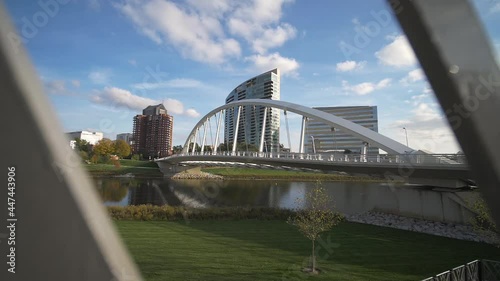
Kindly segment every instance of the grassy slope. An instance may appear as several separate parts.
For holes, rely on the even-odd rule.
[[[303,280],[306,276],[300,270],[302,261],[310,254],[311,243],[300,235],[296,229],[282,221],[238,220],[240,221],[209,221],[171,222],[116,221],[119,231],[142,272],[146,280]],[[500,250],[490,245],[439,237],[393,229],[352,223],[342,223],[331,232],[324,235],[337,245],[327,260],[320,260],[319,265],[323,273],[310,279],[321,280],[419,280],[424,278],[478,258],[487,258],[500,261]],[[327,252],[322,249],[319,255],[323,255]]]
[[[131,173],[137,176],[158,177],[162,177],[163,175],[158,168],[157,163],[150,161],[120,160],[120,167],[118,168],[111,164],[95,164],[83,165],[89,171],[92,176],[106,176],[121,175]]]
[[[379,181],[381,180],[374,179],[357,177],[340,175],[309,172],[303,172],[279,170],[256,169],[248,168],[203,168],[201,171],[223,176],[226,178],[234,178],[243,179],[247,178],[249,179],[253,178],[264,179],[275,179],[298,180],[339,180],[346,181],[353,180],[360,181],[358,180],[367,181]]]

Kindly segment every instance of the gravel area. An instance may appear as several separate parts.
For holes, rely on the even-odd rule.
[[[497,235],[492,232],[482,232],[480,233],[474,230],[472,226],[452,223],[430,221],[421,219],[404,217],[391,214],[376,212],[369,212],[367,213],[352,215],[345,215],[348,221],[368,224],[394,228],[418,232],[464,240],[479,242],[483,242],[491,244],[499,244],[500,241]]]

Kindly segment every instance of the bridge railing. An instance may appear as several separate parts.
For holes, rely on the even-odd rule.
[[[176,154],[169,157],[192,156],[213,156],[236,157],[263,158],[276,158],[301,160],[333,162],[362,163],[398,164],[429,165],[441,165],[445,166],[456,165],[464,165],[468,164],[464,155],[454,154],[381,154],[371,155],[335,153],[319,153],[313,154],[285,152],[255,152],[241,151],[237,152],[224,151],[216,153],[210,152],[193,152],[181,154]]]

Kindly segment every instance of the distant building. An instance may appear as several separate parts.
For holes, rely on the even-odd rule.
[[[133,134],[131,133],[123,133],[121,134],[117,134],[116,139],[117,140],[123,140],[130,145],[134,144],[133,143]]]
[[[280,72],[278,68],[259,75],[244,82],[235,88],[226,98],[226,104],[236,101],[248,99],[263,99],[280,100]],[[245,143],[252,144],[259,148],[260,143],[264,113],[264,107],[260,106],[244,106],[240,115],[240,120],[238,128],[237,143]],[[277,149],[279,145],[280,117],[280,109],[268,108],[266,120],[266,125],[264,137],[267,150]],[[229,144],[231,149],[234,139],[237,116],[237,110],[226,110],[225,125],[225,142]]]
[[[306,124],[304,149],[305,153],[314,153],[314,150],[318,153],[328,151],[343,151],[348,150],[358,155],[361,151],[361,147],[365,145],[363,141],[343,131],[338,128],[334,128],[320,121],[316,121],[310,118]],[[316,107],[314,108],[348,120],[372,130],[378,133],[378,127],[377,106],[344,106],[342,107]],[[376,147],[368,147],[367,154],[378,154],[380,150]],[[313,149],[313,141],[315,148]]]
[[[136,115],[133,120],[133,135],[132,154],[142,154],[145,158],[154,157],[165,157],[171,154],[172,148],[173,118],[172,116],[167,114],[167,111],[163,104],[149,106],[144,109],[142,115]]]
[[[103,139],[103,133],[101,132],[80,131],[79,131],[74,131],[76,132],[72,132],[66,133],[66,134],[70,140],[70,145],[73,150],[75,147],[75,141],[73,141],[77,138],[87,141],[89,144],[94,145],[98,142]]]

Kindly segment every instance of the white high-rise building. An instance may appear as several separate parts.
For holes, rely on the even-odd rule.
[[[309,153],[331,151],[343,151],[347,150],[357,154],[361,153],[362,148],[365,144],[365,142],[343,131],[338,128],[334,128],[320,121],[316,121],[313,119],[309,119],[306,124],[305,135],[305,146],[304,144],[305,153]],[[340,117],[372,130],[378,133],[378,127],[377,106],[342,106],[340,107],[314,107],[314,108]],[[380,150],[376,147],[368,147],[367,154],[378,154]]]
[[[226,98],[226,104],[236,101],[248,99],[263,99],[280,100],[280,70],[277,68],[247,80],[235,88]],[[260,106],[244,106],[240,115],[240,120],[238,128],[237,142],[240,143],[252,144],[258,148],[260,143],[264,113],[264,107]],[[269,151],[276,150],[279,145],[280,117],[280,113],[279,109],[267,108],[266,124],[264,137],[265,143],[265,150]],[[237,117],[237,109],[227,109],[225,120],[225,142],[228,144],[230,149],[233,143]]]
[[[76,132],[72,132],[66,133],[66,134],[70,140],[70,145],[74,150],[74,140],[77,138],[87,141],[89,144],[94,145],[98,142],[103,139],[103,133],[101,132],[80,131],[74,131]]]

